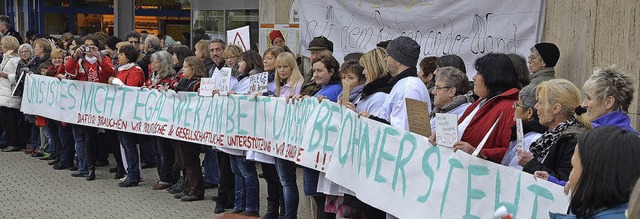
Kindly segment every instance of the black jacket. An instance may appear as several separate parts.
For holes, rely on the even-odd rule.
[[[9,30],[2,36],[12,36],[16,38],[18,41],[20,46],[21,45],[23,44],[23,39],[21,35],[12,27],[9,27]]]
[[[560,180],[567,181],[572,168],[571,161],[577,142],[577,135],[586,130],[584,127],[572,126],[564,130],[555,145],[551,146],[547,155],[542,164],[534,158],[523,167],[523,171],[533,174],[536,171],[545,171]]]

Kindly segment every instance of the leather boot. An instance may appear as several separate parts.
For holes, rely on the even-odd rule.
[[[89,173],[86,177],[86,180],[89,181],[95,180],[96,177],[95,172],[95,166],[89,166]]]
[[[278,219],[279,215],[279,201],[268,201],[267,206],[267,211],[263,216],[261,219]]]

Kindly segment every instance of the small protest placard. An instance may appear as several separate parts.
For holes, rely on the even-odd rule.
[[[200,87],[198,94],[201,96],[212,96],[212,94],[215,89],[215,83],[216,79],[214,78],[201,78]]]
[[[524,149],[524,140],[523,127],[522,120],[519,118],[517,118],[515,122],[516,122],[517,140],[517,146]]]
[[[436,143],[438,146],[451,147],[458,141],[458,123],[457,125],[458,118],[457,114],[436,113],[435,120],[436,118]]]
[[[431,134],[430,122],[428,108],[428,103],[426,102],[416,100],[408,98],[405,98],[405,100],[407,111],[407,116],[409,123],[409,131],[415,133],[419,134],[428,138]],[[347,96],[348,99],[348,93]]]
[[[227,95],[227,94],[230,90],[231,89],[230,86],[231,79],[232,69],[228,67],[224,67],[220,70],[220,74],[219,85],[220,95]]]
[[[342,83],[342,87],[341,102],[342,104],[346,104],[347,103],[351,101],[349,101],[350,91],[350,86],[348,82],[344,81]]]
[[[268,77],[268,72],[262,72],[264,73],[260,73],[253,75],[249,76],[250,82],[251,82],[251,86],[249,92],[250,94],[254,94],[260,92],[265,92],[267,91]]]

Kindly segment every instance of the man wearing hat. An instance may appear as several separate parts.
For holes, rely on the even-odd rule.
[[[528,59],[529,70],[531,73],[531,83],[536,85],[548,80],[555,79],[555,72],[554,68],[560,56],[560,53],[558,48],[555,44],[551,43],[543,42],[544,43],[539,43],[530,49],[531,53]]]
[[[309,44],[308,50],[310,51],[310,58],[309,56],[310,64],[315,59],[323,57],[328,55],[332,55],[333,49],[333,43],[324,36],[315,37]],[[313,72],[311,68],[306,71],[302,70],[302,64],[300,71],[303,72],[304,82],[305,82],[302,87],[300,94],[305,95],[313,95],[323,87],[317,84],[312,80]]]
[[[420,52],[420,45],[414,40],[405,36],[400,36],[390,42],[387,48],[388,55],[385,59],[389,72],[392,77],[387,83],[393,87],[382,106],[380,112],[375,113],[371,118],[375,120],[388,123],[395,127],[400,128],[405,130],[409,130],[409,124],[407,116],[407,112],[405,98],[426,102],[430,110],[431,106],[429,93],[425,85],[417,76],[417,64]]]

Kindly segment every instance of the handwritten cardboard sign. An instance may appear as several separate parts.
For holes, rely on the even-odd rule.
[[[405,98],[406,105],[407,111],[407,116],[409,123],[409,129],[410,131],[421,135],[427,137],[431,136],[431,132],[429,114],[428,110],[429,106],[427,102],[420,101],[408,98]]]
[[[251,82],[251,86],[249,92],[249,94],[253,94],[259,92],[265,92],[267,91],[268,79],[268,72],[262,72],[264,73],[260,73],[253,75],[249,76],[250,82]]]
[[[520,118],[516,118],[516,128],[517,142],[516,142],[518,147],[524,149],[524,141],[523,126],[522,121]]]
[[[458,118],[457,114],[436,113],[435,119],[436,121],[436,144],[439,146],[448,147],[452,147],[458,140],[458,123],[457,125]]]
[[[216,83],[216,79],[214,78],[201,78],[200,86],[199,91],[199,95],[202,96],[212,96],[213,91],[217,88],[215,87]]]
[[[227,94],[231,89],[230,85],[231,81],[232,73],[232,69],[228,67],[223,67],[220,71],[219,85],[220,95],[227,95]]]
[[[350,102],[349,99],[351,90],[350,85],[348,82],[344,81],[342,81],[342,93],[340,98],[341,98],[340,100],[342,104],[346,104],[346,103]]]

